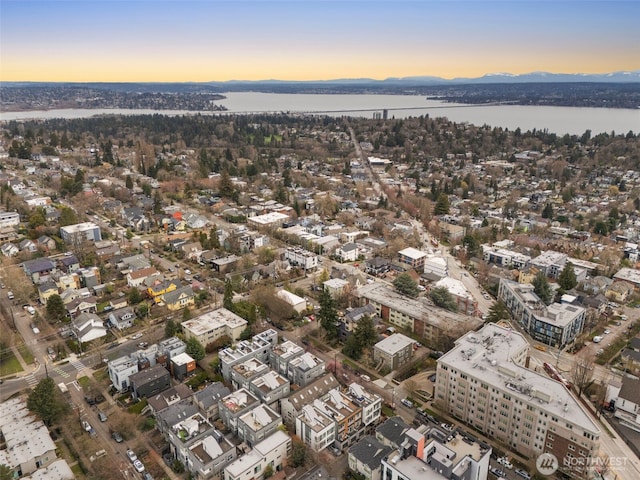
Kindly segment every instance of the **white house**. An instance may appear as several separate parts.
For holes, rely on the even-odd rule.
[[[281,299],[290,305],[297,313],[301,313],[307,309],[307,303],[305,299],[288,291],[283,289],[276,293],[277,297]]]
[[[98,338],[106,336],[107,332],[100,317],[93,313],[80,313],[73,321],[74,331],[76,332],[77,338],[80,343],[88,342]]]
[[[636,431],[640,431],[640,379],[628,376],[623,379],[622,386],[618,395],[615,405],[616,410],[615,415],[620,421],[624,425]]]
[[[342,262],[353,262],[358,259],[359,251],[358,245],[354,243],[348,243],[339,247],[335,251],[335,256]]]
[[[224,475],[224,480],[258,480],[264,478],[264,473],[269,465],[274,473],[280,471],[284,468],[284,463],[290,455],[292,448],[292,442],[290,437],[281,430],[278,430],[264,440],[255,445],[254,449],[244,455],[225,468]]]

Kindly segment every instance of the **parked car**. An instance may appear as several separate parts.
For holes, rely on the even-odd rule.
[[[154,480],[152,476],[149,472],[144,472],[143,475],[143,480]]]
[[[526,471],[521,469],[517,469],[516,468],[515,473],[526,480],[531,480],[531,475]]]
[[[499,469],[495,468],[491,469],[490,468],[490,472],[497,477],[502,478],[506,478],[506,476],[507,474],[503,471]]]
[[[121,443],[123,440],[123,438],[119,432],[113,432],[111,436],[116,443]]]
[[[126,452],[127,457],[128,457],[131,462],[135,462],[137,460],[137,456],[133,450],[129,449]]]
[[[428,378],[429,381],[433,383],[436,381],[436,375],[435,373],[431,375]]]
[[[96,404],[95,398],[93,397],[85,396],[85,400],[88,405],[92,406]]]
[[[131,337],[131,340],[136,340],[142,337],[144,335],[141,333],[137,333]]]
[[[408,408],[413,408],[414,406],[413,402],[405,398],[404,397],[401,401],[402,404]]]
[[[146,342],[141,342],[136,345],[141,349],[146,349],[148,345],[148,343]]]
[[[603,335],[607,335],[611,333],[610,329],[605,329],[603,333],[605,334]]]
[[[508,469],[513,469],[513,466],[506,457],[502,457],[497,460],[497,461],[499,464]]]
[[[100,411],[98,411],[98,417],[101,422],[106,422],[108,418],[106,414],[104,412]]]
[[[143,464],[140,460],[135,460],[133,463],[135,469],[140,473],[144,472],[145,470],[145,468]]]

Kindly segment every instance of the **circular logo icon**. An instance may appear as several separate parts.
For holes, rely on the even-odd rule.
[[[537,458],[536,463],[536,467],[539,473],[543,475],[551,475],[556,472],[559,467],[559,462],[556,456],[550,453],[543,453]]]

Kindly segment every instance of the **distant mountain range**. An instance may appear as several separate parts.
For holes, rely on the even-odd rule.
[[[600,74],[569,74],[541,72],[534,72],[525,74],[495,73],[487,74],[481,77],[471,78],[462,77],[450,79],[434,76],[391,77],[383,80],[378,80],[367,78],[323,80],[309,81],[279,80],[274,79],[257,81],[235,80],[223,82],[203,82],[212,86],[235,85],[322,85],[327,86],[331,85],[354,86],[370,85],[389,86],[407,86],[411,85],[420,86],[485,84],[506,83],[570,83],[581,82],[604,83],[640,83],[640,70],[634,71],[624,71]]]

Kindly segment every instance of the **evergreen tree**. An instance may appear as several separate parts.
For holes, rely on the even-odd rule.
[[[330,293],[323,289],[319,297],[320,308],[318,312],[319,322],[326,332],[328,338],[332,339],[336,338],[338,333],[336,324],[338,320],[338,316],[334,300]]]
[[[178,330],[178,325],[172,320],[174,319],[169,319],[166,321],[165,328],[165,338],[169,338],[175,336],[179,329]]]
[[[558,279],[558,283],[561,289],[565,291],[571,290],[573,288],[578,284],[577,280],[573,265],[568,261],[560,274]]]
[[[539,298],[548,306],[551,302],[553,297],[551,288],[549,283],[544,273],[541,271],[536,274],[536,275],[532,283],[534,287],[534,291]]]
[[[60,321],[64,319],[66,315],[66,309],[62,299],[59,294],[55,294],[47,299],[46,310],[47,317],[50,322],[53,323]]]
[[[129,174],[126,178],[125,184],[126,188],[130,190],[133,189],[133,181],[131,176]]]
[[[438,287],[430,290],[429,296],[436,306],[440,307],[453,312],[456,312],[458,309],[457,303],[455,299],[451,294],[446,287]]]
[[[544,208],[541,214],[542,218],[549,219],[553,219],[553,206],[549,203],[547,203]]]
[[[209,235],[209,240],[210,244],[213,249],[220,249],[220,244],[219,237],[217,229],[217,227],[214,223],[210,230]]]
[[[229,173],[227,169],[225,169],[221,172],[221,176],[219,184],[219,193],[224,197],[230,198],[233,196],[235,189]]]
[[[489,310],[487,321],[492,322],[497,322],[501,320],[507,320],[510,318],[510,314],[504,303],[500,299],[492,304]]]
[[[68,412],[68,405],[61,396],[57,388],[53,379],[47,376],[40,381],[27,399],[27,408],[31,411],[37,413],[46,425],[50,426],[54,422],[58,420]]]
[[[205,348],[200,344],[196,338],[191,337],[186,340],[186,353],[193,358],[196,362],[202,360],[205,355]]]
[[[225,284],[223,302],[223,307],[228,310],[233,311],[234,304],[233,303],[233,288],[232,284],[230,280],[226,280]]]
[[[444,193],[439,194],[439,195],[434,208],[434,215],[443,215],[448,214],[450,210],[450,206],[448,196]]]
[[[410,297],[414,298],[418,296],[419,291],[417,283],[407,273],[403,273],[398,275],[394,281],[393,284],[396,290],[401,293]]]

